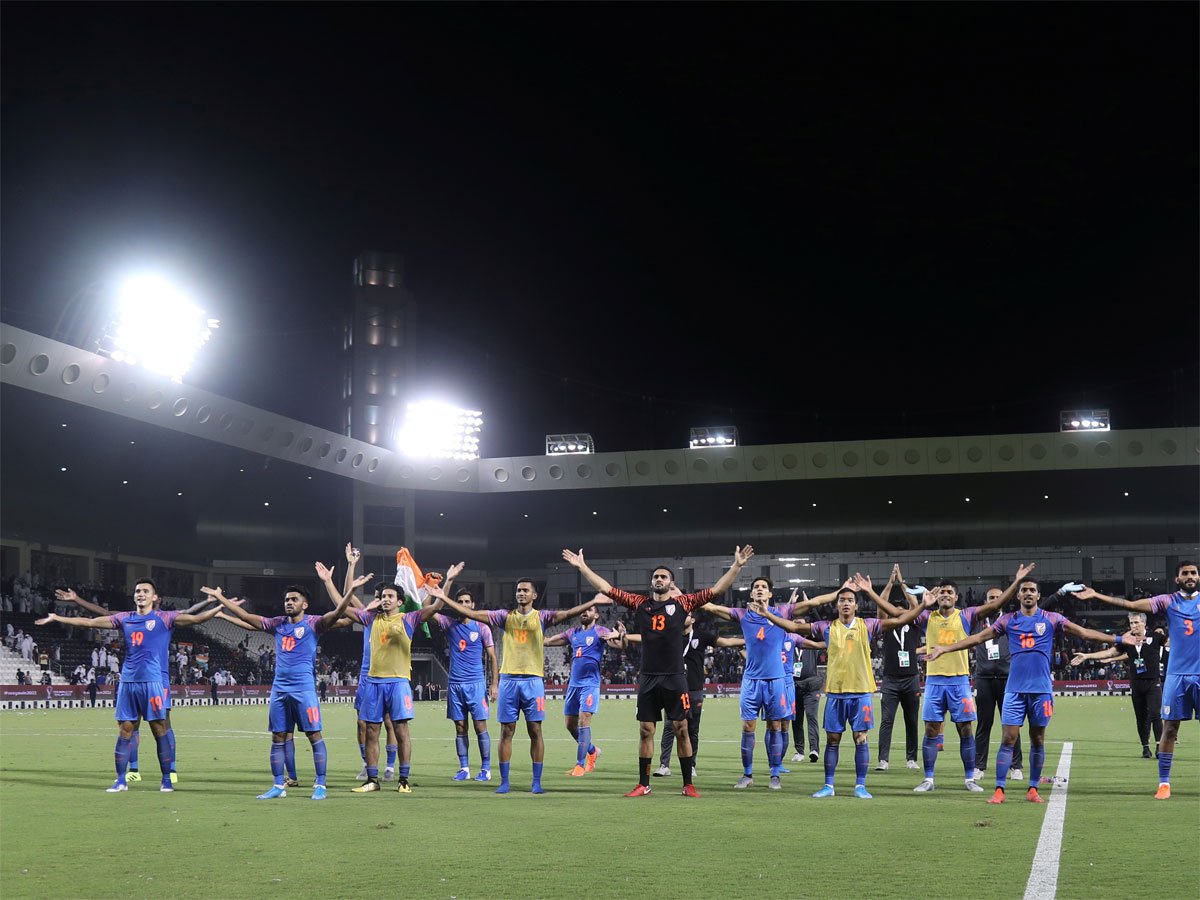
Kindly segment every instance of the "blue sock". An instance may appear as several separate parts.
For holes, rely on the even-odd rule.
[[[1002,744],[997,753],[996,758],[996,786],[1002,789],[1006,787],[1006,781],[1008,772],[1012,761],[1013,753],[1013,746]]]
[[[782,743],[780,765],[786,760],[790,741],[790,733],[789,724],[785,721],[782,726],[780,732],[782,739]]]
[[[825,748],[824,755],[825,783],[829,786],[833,786],[836,769],[838,764],[839,754],[839,745],[831,744],[827,743]]]
[[[1170,784],[1170,772],[1173,760],[1173,752],[1169,753],[1160,752],[1157,754],[1159,771],[1160,783]]]
[[[399,767],[398,777],[403,778],[408,778],[410,773],[411,764],[401,764]]]
[[[595,745],[591,742],[589,736],[589,741],[587,751],[588,755],[596,753],[597,749]],[[590,735],[590,726],[588,726],[589,730]]]
[[[366,760],[365,743],[361,743],[357,746],[359,746],[360,752],[360,756],[365,766]]]
[[[767,737],[767,745],[768,763],[771,769],[771,774],[777,776],[782,763],[782,732],[778,731],[768,730]]]
[[[378,780],[378,766],[367,766],[367,775],[369,779]]]
[[[1037,788],[1040,783],[1041,774],[1044,766],[1046,753],[1044,743],[1036,744],[1031,743],[1030,752],[1030,769],[1029,784],[1031,788]]]
[[[532,764],[533,775],[532,773],[532,784],[540,784],[544,763],[536,762]]]
[[[295,744],[290,734],[283,744],[284,750],[284,762],[286,773],[291,780],[298,780],[296,771],[295,752]]]
[[[490,769],[490,760],[491,742],[490,735],[486,730],[484,732],[477,734],[477,740],[482,761],[481,769]]]
[[[168,728],[165,736],[169,747],[169,772],[176,772],[176,740],[173,728]]]
[[[501,762],[499,765],[502,785],[509,785],[509,779],[510,763]]]
[[[965,778],[968,780],[973,780],[976,760],[974,734],[964,737],[960,736],[960,757],[964,766]]]
[[[386,767],[394,769],[398,751],[398,745],[386,745]]]
[[[861,785],[865,786],[865,782],[869,764],[869,745],[866,741],[855,745],[855,759],[856,785]]]
[[[752,776],[753,768],[753,757],[755,738],[754,733],[743,731],[741,739],[741,756],[745,776]]]
[[[936,743],[939,753],[944,747],[944,733],[939,733],[936,739]]]
[[[455,740],[456,751],[461,769],[468,767],[468,738],[464,735],[462,736],[456,735]]]
[[[171,750],[167,735],[160,738],[156,737],[157,753],[160,765],[160,771],[164,777],[169,777],[171,770]]]
[[[937,757],[937,738],[924,737],[922,743],[922,754],[924,766],[924,772],[925,778],[930,779],[934,777],[935,766]]]
[[[285,751],[283,743],[272,742],[270,752],[270,766],[275,785],[282,787],[284,783]]]
[[[591,743],[591,726],[581,726],[578,730],[577,757],[577,766],[584,766],[588,752],[588,748]]]
[[[131,747],[134,742],[132,738],[128,739],[118,736],[115,749],[115,757],[116,777],[117,781],[124,782],[126,778],[126,773],[129,763]]]
[[[315,770],[315,785],[325,785],[327,768],[327,751],[325,741],[322,739],[312,743],[312,748]],[[293,747],[293,766],[294,764],[294,745]]]
[[[138,758],[138,754],[140,746],[140,730],[135,729],[133,733],[128,762],[128,770],[137,771],[139,767]]]

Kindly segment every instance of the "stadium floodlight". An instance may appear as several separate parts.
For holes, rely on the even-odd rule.
[[[691,449],[696,449],[712,447],[729,447],[738,445],[738,429],[733,426],[714,426],[710,427],[695,427],[690,429],[690,441],[689,445]]]
[[[1060,412],[1060,432],[1107,431],[1111,430],[1110,414],[1108,409],[1090,409],[1086,410],[1064,410]]]
[[[569,434],[550,434],[545,436],[546,455],[589,454],[594,453],[594,443],[592,435],[587,433],[571,433]]]
[[[481,411],[461,408],[441,401],[416,401],[407,404],[406,415],[397,435],[397,446],[402,453],[410,456],[462,460],[479,459],[479,443],[483,420]]]
[[[187,295],[163,276],[151,272],[127,278],[118,288],[113,316],[99,341],[97,352],[114,360],[136,365],[165,374],[178,383],[193,363],[197,353],[219,326],[219,320],[211,318]]]

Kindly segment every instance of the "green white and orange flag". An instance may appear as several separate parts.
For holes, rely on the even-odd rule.
[[[431,585],[435,586],[440,585],[443,579],[439,573],[423,573],[419,565],[406,547],[400,547],[396,555],[397,569],[394,580],[403,597],[401,612],[420,610],[428,594],[427,588]],[[428,622],[422,627],[426,636],[430,635]]]

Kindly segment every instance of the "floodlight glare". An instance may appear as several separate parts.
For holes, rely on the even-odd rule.
[[[691,428],[689,445],[692,449],[718,446],[729,447],[738,445],[738,429],[733,426],[714,426],[708,427]]]
[[[1060,432],[1097,431],[1111,431],[1109,409],[1090,409],[1088,410],[1065,410],[1060,412]]]
[[[408,402],[405,419],[397,435],[397,445],[401,452],[409,456],[463,460],[479,459],[479,437],[483,421],[481,411],[460,408],[448,403],[433,401]]]
[[[191,366],[199,349],[209,340],[214,330],[219,327],[219,320],[211,318],[177,287],[161,276],[154,274],[141,274],[128,279],[119,287],[113,318],[99,342],[98,352],[115,360],[140,365],[148,369],[165,374],[178,382]]]
[[[594,442],[591,434],[585,433],[571,433],[569,434],[551,434],[545,436],[546,455],[586,454],[594,453]]]

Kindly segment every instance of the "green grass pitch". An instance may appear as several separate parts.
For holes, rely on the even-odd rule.
[[[823,780],[821,764],[791,763],[781,792],[768,792],[764,776],[746,793],[730,789],[740,772],[738,702],[728,698],[706,700],[698,765],[699,801],[679,796],[680,778],[653,779],[653,796],[634,800],[621,797],[636,781],[636,728],[632,701],[605,701],[593,723],[594,738],[603,751],[597,771],[580,780],[565,777],[576,750],[562,724],[561,702],[547,705],[545,796],[529,795],[530,760],[523,724],[514,742],[512,795],[494,796],[493,785],[454,782],[453,730],[440,703],[419,703],[413,727],[413,794],[351,794],[360,765],[350,705],[324,706],[330,765],[328,801],[311,802],[312,757],[302,737],[296,744],[301,787],[273,803],[254,800],[270,783],[265,706],[181,707],[174,712],[180,779],[175,794],[159,793],[154,745],[147,735],[140,754],[146,779],[125,794],[109,795],[115,728],[110,709],[0,712],[0,894],[5,898],[395,896],[458,900],[470,898],[739,897],[1023,897],[1047,807],[1025,803],[1023,782],[999,808],[963,790],[956,734],[938,761],[936,793],[912,795],[919,774],[900,768],[876,774],[872,732],[871,802],[852,798],[853,754],[843,752],[834,799],[810,799]],[[1127,698],[1060,698],[1048,734],[1047,776],[1056,773],[1063,741],[1074,742],[1057,897],[1197,897],[1194,848],[1200,824],[1200,730],[1186,722],[1175,757],[1172,800],[1154,802],[1157,762],[1142,759]],[[903,757],[903,723],[894,734],[892,760]],[[767,774],[760,727],[755,773]],[[479,764],[472,739],[471,770]]]

